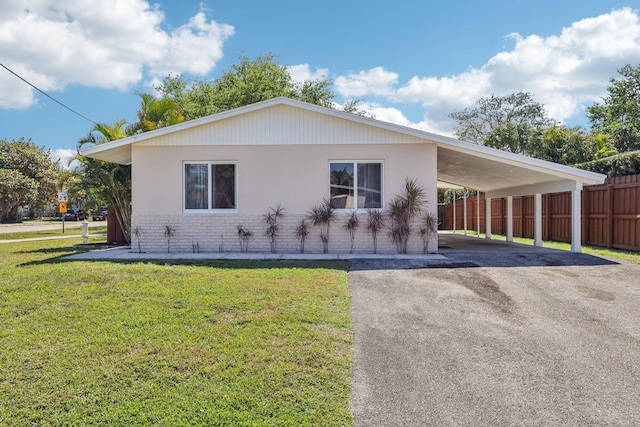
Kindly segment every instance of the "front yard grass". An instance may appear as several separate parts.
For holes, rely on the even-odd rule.
[[[174,263],[61,261],[59,257],[75,252],[67,240],[0,244],[0,425],[137,425],[330,426],[353,425],[349,406],[352,337],[345,263],[213,262]]]
[[[4,233],[0,233],[0,240],[13,240],[31,238],[46,238],[50,237],[73,236],[82,237],[82,229],[76,227],[74,228],[66,227],[64,234],[61,229],[22,232]],[[89,227],[89,234],[104,234],[108,231],[106,226]]]

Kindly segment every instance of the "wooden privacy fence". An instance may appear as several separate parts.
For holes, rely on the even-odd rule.
[[[640,175],[607,178],[604,184],[584,187],[582,194],[582,244],[634,251],[640,251],[640,183]],[[542,240],[571,242],[571,192],[547,194],[542,195]],[[512,205],[513,211],[513,236],[534,238],[534,195],[529,196],[513,197]],[[482,194],[479,199],[475,196],[467,197],[467,229],[477,231],[479,218],[481,234],[485,232],[485,200]],[[491,232],[497,234],[506,234],[507,219],[506,198],[499,199],[493,198],[491,202]],[[443,210],[442,229],[453,230],[453,204],[446,204]],[[462,229],[464,222],[464,201],[459,199],[456,203],[456,229]]]

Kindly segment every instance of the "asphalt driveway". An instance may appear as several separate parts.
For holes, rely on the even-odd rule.
[[[389,269],[390,265],[355,264],[349,275],[354,333],[352,407],[356,426],[569,426],[640,426],[640,265],[614,263],[594,257],[533,249],[519,252],[497,253],[463,251],[450,254],[448,268]]]

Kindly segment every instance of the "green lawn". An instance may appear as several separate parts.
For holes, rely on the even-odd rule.
[[[0,233],[0,240],[12,240],[30,238],[46,237],[65,236],[73,236],[77,235],[81,239],[82,232],[82,228],[69,228],[68,226],[63,234],[61,227],[59,229],[51,230],[37,231],[6,233]],[[89,227],[89,234],[105,234],[107,230],[106,224],[105,226]]]
[[[349,298],[345,263],[219,262],[166,263],[132,262],[128,263],[63,261],[58,258],[74,252],[68,240],[0,244],[0,425],[137,425],[330,426],[353,425],[349,406],[352,333],[349,316]]]

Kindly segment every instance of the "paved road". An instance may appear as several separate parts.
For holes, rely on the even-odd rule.
[[[354,350],[352,406],[356,426],[638,426],[640,420],[640,266],[609,262],[592,257],[536,250],[517,253],[452,252],[449,268],[393,270],[370,263],[357,263],[349,274],[354,332]]]
[[[62,222],[29,222],[27,222],[16,224],[0,224],[0,234],[6,233],[27,232],[32,232],[52,230],[62,230]],[[77,228],[81,228],[82,224],[82,221],[65,221],[65,229]],[[102,226],[106,226],[106,221],[88,221],[90,228]]]

